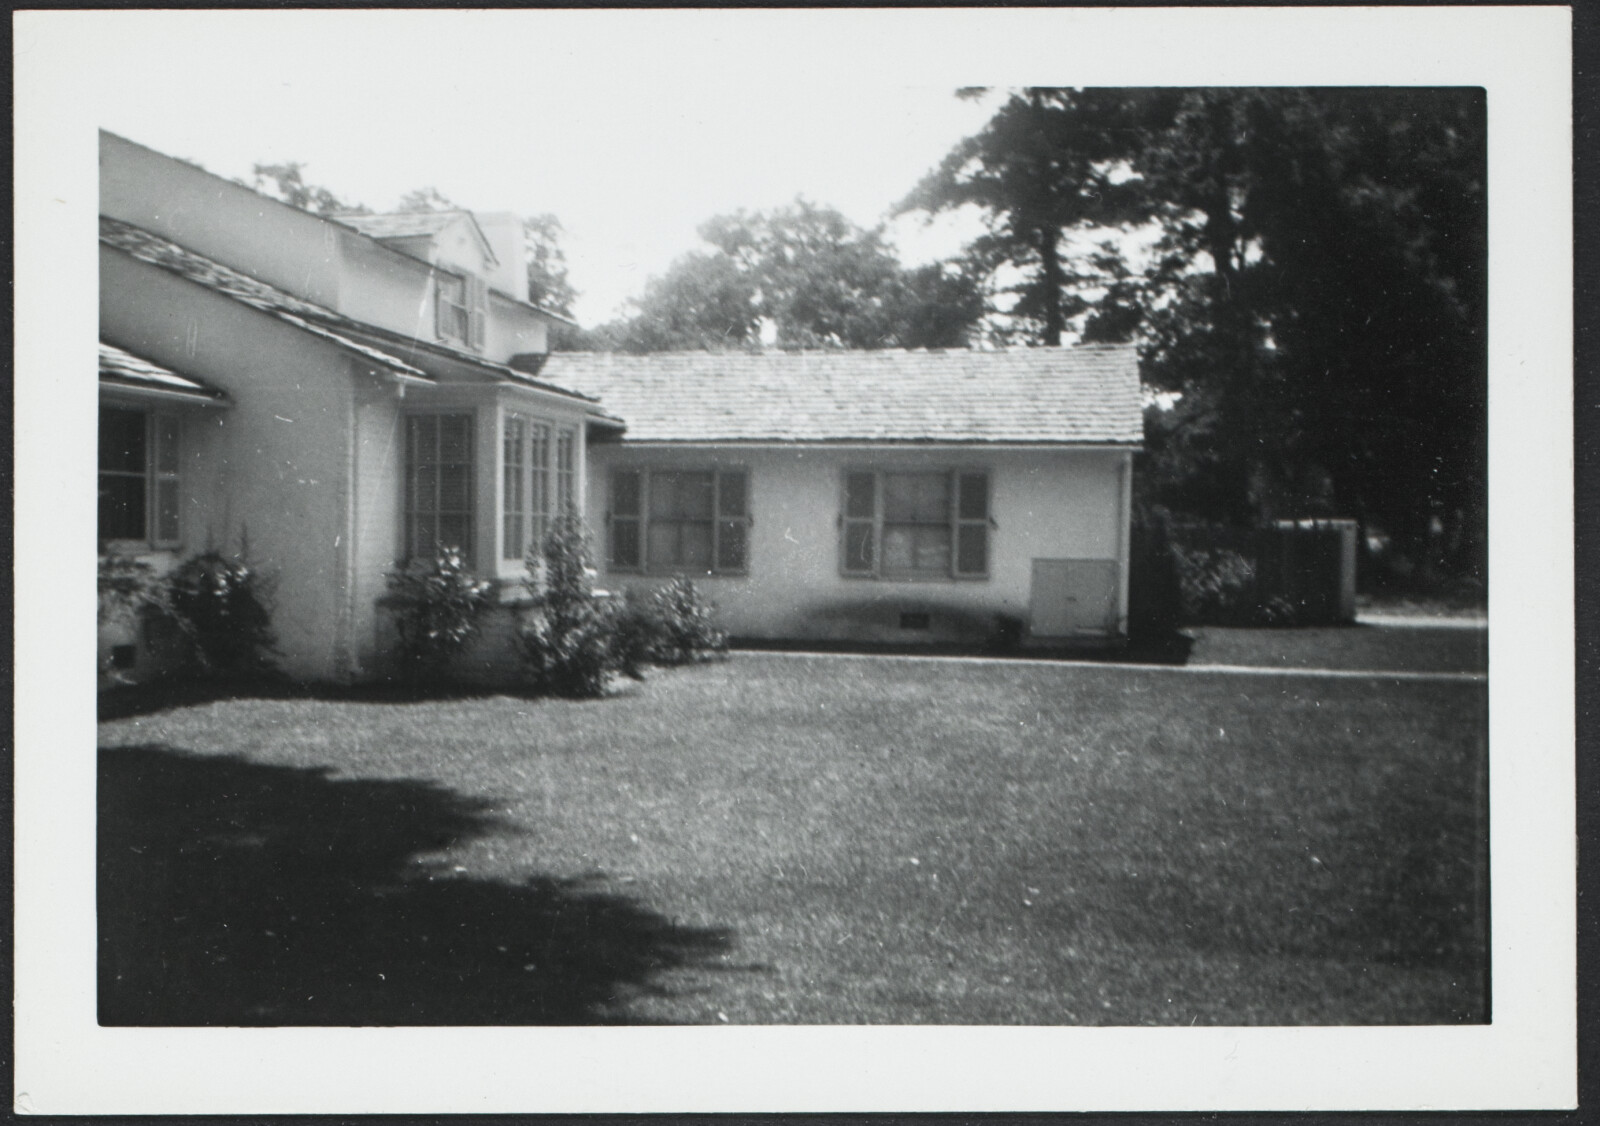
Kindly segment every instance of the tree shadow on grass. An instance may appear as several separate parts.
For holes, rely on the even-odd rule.
[[[517,884],[474,878],[420,862],[417,857],[502,826],[484,802],[423,781],[330,778],[328,770],[265,765],[160,746],[129,746],[100,751],[98,844],[99,1018],[102,1025],[476,1025],[629,1023],[628,1002],[642,995],[665,995],[659,975],[678,968],[720,969],[733,941],[726,930],[684,927],[590,881],[542,876]]]

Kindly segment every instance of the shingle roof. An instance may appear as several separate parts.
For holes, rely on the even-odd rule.
[[[354,340],[312,320],[358,328],[360,324],[312,302],[308,302],[188,250],[172,242],[123,221],[100,216],[100,241],[149,264],[161,267],[328,340],[343,348],[410,377],[428,379],[424,371],[390,354]]]
[[[1136,350],[1126,344],[994,351],[845,351],[651,354],[551,353],[541,374],[599,397],[605,406],[628,421],[628,440],[706,443],[763,441],[1084,444],[1139,444],[1144,437]]]
[[[386,330],[360,322],[312,302],[308,302],[124,221],[100,216],[100,241],[144,262],[163,268],[274,316],[408,377],[433,380],[425,371],[403,359],[354,337],[397,337]],[[397,344],[403,350],[435,354],[470,365],[499,378],[575,398],[593,401],[593,397],[559,384],[455,349],[412,339],[398,339]]]
[[[432,236],[458,220],[465,213],[460,211],[437,212],[411,212],[380,214],[337,214],[330,217],[335,221],[353,228],[373,238],[395,238]]]
[[[181,375],[153,362],[101,341],[99,345],[99,378],[104,383],[158,390],[216,402],[226,401],[226,395],[221,391],[193,378]]]

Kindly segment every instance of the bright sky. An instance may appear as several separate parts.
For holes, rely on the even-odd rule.
[[[392,208],[405,191],[431,185],[464,206],[484,211],[553,212],[561,220],[580,322],[593,326],[696,242],[695,227],[715,213],[780,206],[799,194],[837,207],[864,227],[876,224],[959,139],[982,126],[993,106],[956,99],[957,73],[946,83],[859,79],[860,68],[829,70],[828,59],[780,49],[791,34],[770,23],[768,32],[688,13],[681,38],[663,34],[660,17],[528,12],[402,13],[145,13],[104,29],[119,42],[97,69],[103,127],[168,154],[190,158],[221,175],[248,179],[252,162],[302,161],[309,181],[381,211]],[[908,264],[953,253],[973,226],[905,218],[890,229]]]

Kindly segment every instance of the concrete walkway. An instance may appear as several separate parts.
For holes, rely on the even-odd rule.
[[[761,650],[760,655],[806,659],[943,662],[1083,669],[1107,669],[1197,674],[1291,678],[1368,679],[1404,681],[1486,683],[1488,674],[1479,672],[1423,671],[1260,666],[1197,663],[1175,664],[1120,662],[1098,660],[1042,659],[974,655],[841,653],[821,651]]]

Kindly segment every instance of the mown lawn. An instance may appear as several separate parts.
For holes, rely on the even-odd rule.
[[[1199,1024],[1436,1023],[1486,1020],[1485,686],[1479,683],[1228,676],[1168,670],[739,653],[727,662],[654,675],[622,696],[589,703],[495,697],[425,703],[256,698],[192,705],[106,722],[101,733],[101,1018],[104,1023],[387,1024],[658,1022]]]

